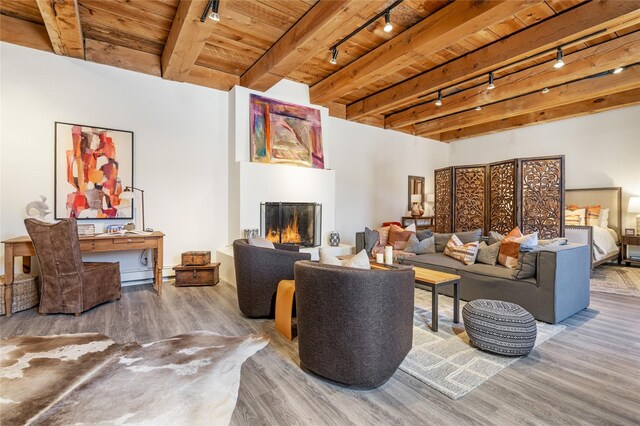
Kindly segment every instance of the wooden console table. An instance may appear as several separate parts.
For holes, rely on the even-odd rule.
[[[81,253],[88,253],[138,250],[151,249],[153,253],[154,271],[154,288],[160,297],[162,293],[163,245],[163,232],[155,231],[149,235],[103,236],[91,236],[79,238]],[[23,257],[23,265],[29,267],[31,256],[35,256],[35,250],[31,239],[27,236],[22,236],[3,241],[4,247],[5,297],[6,315],[11,317],[13,294],[14,266],[16,257]]]

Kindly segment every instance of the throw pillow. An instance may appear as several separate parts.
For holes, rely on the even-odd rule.
[[[422,231],[417,231],[416,235],[419,241],[422,241],[433,236],[433,234],[432,230],[420,230]]]
[[[496,265],[498,259],[498,255],[500,248],[501,242],[499,241],[493,244],[487,245],[484,241],[480,243],[478,249],[477,262],[494,266]]]
[[[490,246],[498,242],[503,240],[505,236],[502,234],[496,231],[489,231],[488,245]]]
[[[454,233],[459,239],[462,243],[466,243],[475,242],[481,240],[482,230],[477,228],[476,230],[464,232],[460,232]],[[436,252],[443,252],[448,242],[453,234],[451,233],[442,234],[440,233],[435,233],[435,242]]]
[[[580,208],[573,210],[565,210],[565,225],[574,226],[585,226],[586,208]]]
[[[433,236],[420,241],[417,236],[411,235],[404,250],[405,252],[419,254],[435,253],[435,239]]]
[[[343,260],[343,266],[356,268],[363,269],[370,269],[370,261],[368,256],[365,250],[361,250],[358,254],[350,258]]]
[[[275,249],[274,243],[262,237],[258,236],[256,237],[252,237],[248,238],[248,241],[249,245],[259,247]]]
[[[415,223],[412,223],[404,228],[405,231],[409,231],[415,233],[417,231]]]
[[[526,278],[535,277],[536,273],[536,266],[538,254],[538,251],[534,250],[535,251],[530,251],[521,253],[517,260],[517,264],[515,268],[512,273],[512,277],[518,279],[522,279]]]
[[[393,250],[404,250],[410,237],[416,233],[406,229],[408,228],[403,229],[396,225],[392,225],[389,232],[389,235],[387,244],[393,246]]]
[[[387,245],[390,228],[390,226],[385,226],[387,227],[383,227],[375,229],[379,234],[379,239],[377,245],[381,247],[385,247]]]
[[[521,249],[530,249],[538,245],[538,233],[536,232],[527,235],[523,235],[518,227],[516,227],[506,235],[502,241],[499,249],[498,262],[506,267],[513,269],[517,266],[518,257],[519,257]]]
[[[338,259],[337,257],[321,248],[320,251],[320,256],[319,263],[324,265],[341,266],[357,268],[362,269],[370,269],[370,265],[369,258],[365,249],[361,250],[358,254],[347,259],[343,260]]]
[[[365,228],[364,237],[364,248],[370,256],[372,251],[379,239],[379,234],[377,231],[369,229],[368,227]]]
[[[462,242],[455,234],[453,234],[445,247],[444,254],[462,262],[466,265],[474,264],[477,254],[479,245],[478,241],[464,244]]]

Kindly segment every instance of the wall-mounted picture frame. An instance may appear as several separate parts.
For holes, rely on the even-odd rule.
[[[631,228],[625,228],[625,236],[634,236],[635,234],[635,229]]]
[[[133,186],[133,153],[134,133],[130,131],[61,122],[55,122],[55,200],[55,219],[71,218],[82,219],[133,219],[133,200],[119,198],[126,186]]]

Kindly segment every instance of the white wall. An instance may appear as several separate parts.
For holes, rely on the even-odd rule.
[[[408,214],[407,205],[408,175],[422,176],[426,178],[426,193],[433,193],[433,181],[434,170],[448,165],[448,154],[449,148],[447,144],[396,132],[334,118],[329,118],[330,125],[326,139],[331,155],[330,167],[336,171],[336,230],[340,233],[342,242],[354,244],[356,232],[363,231],[365,226],[378,227],[385,221],[400,221],[401,217]]]
[[[189,250],[214,250],[227,242],[228,212],[226,208],[228,175],[227,147],[228,109],[227,93],[197,86],[173,82],[146,75],[88,62],[68,58],[0,42],[0,104],[1,108],[0,155],[0,238],[5,239],[26,234],[23,223],[25,205],[42,194],[47,196],[49,205],[53,208],[54,194],[54,121],[60,121],[134,131],[134,185],[145,190],[146,226],[166,232],[164,258],[166,276],[172,266],[180,263],[180,253]],[[121,260],[124,280],[151,277],[151,273],[137,263],[137,253],[95,255],[90,258]],[[95,221],[97,230],[101,230],[106,221]]]
[[[640,196],[640,105],[544,124],[542,124],[458,141],[450,143],[450,160],[452,165],[459,165],[491,162],[510,158],[561,154],[565,155],[565,188],[622,187],[623,194],[622,207],[625,213],[629,196]],[[623,213],[623,222],[627,228],[635,228],[635,216]]]

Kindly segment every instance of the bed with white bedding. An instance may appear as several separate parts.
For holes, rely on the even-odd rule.
[[[592,268],[608,261],[620,259],[620,241],[622,216],[621,205],[621,187],[605,188],[565,189],[565,235],[570,242],[584,243],[592,246]]]

